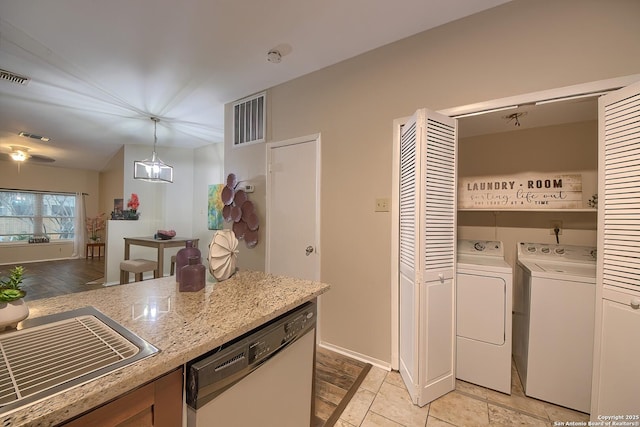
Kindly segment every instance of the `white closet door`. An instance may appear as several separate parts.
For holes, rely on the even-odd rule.
[[[600,181],[603,186],[599,200],[601,210],[603,243],[600,253],[602,254],[602,277],[604,286],[620,290],[625,289],[640,293],[640,208],[640,96],[639,92],[640,84],[636,84],[604,97],[600,99],[601,129],[601,166],[605,169]]]
[[[417,403],[419,378],[418,355],[419,330],[418,326],[419,306],[419,265],[417,240],[419,219],[419,212],[416,208],[419,202],[420,179],[420,158],[417,131],[416,114],[403,127],[400,142],[400,168],[399,213],[400,220],[399,231],[399,301],[400,307],[399,332],[399,370],[414,403]]]
[[[400,159],[400,228],[399,232],[400,312],[400,372],[414,403],[422,406],[455,388],[455,310],[454,287],[456,227],[456,161],[457,127],[456,120],[423,109],[419,111],[404,125],[401,136]]]
[[[599,415],[617,415],[638,416],[638,397],[640,393],[640,360],[638,353],[640,337],[640,82],[599,98],[599,196],[598,219],[598,258],[596,316],[594,344],[594,370],[592,386],[591,419],[597,421]]]

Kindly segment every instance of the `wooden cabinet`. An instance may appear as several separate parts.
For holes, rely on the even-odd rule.
[[[163,376],[91,411],[63,424],[64,427],[152,427],[173,427],[182,425],[182,404],[183,370],[180,368]]]

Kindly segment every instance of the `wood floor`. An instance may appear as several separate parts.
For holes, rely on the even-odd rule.
[[[357,390],[362,381],[372,366],[334,352],[318,347],[316,354],[315,409],[315,415],[311,427],[332,427],[337,421],[342,412]],[[23,288],[27,293],[26,301],[103,288],[101,284],[86,284],[101,278],[104,273],[104,258],[65,260],[22,264],[25,269]],[[0,265],[0,277],[6,276],[15,265]]]
[[[316,353],[315,411],[315,417],[311,427],[330,427],[334,425],[355,393],[369,371],[372,365],[350,358],[323,348],[318,347]]]
[[[52,261],[20,264],[25,268],[23,288],[27,293],[25,299],[27,301],[85,291],[102,288],[102,285],[87,285],[87,283],[103,277],[104,273],[104,258],[95,258],[91,259],[80,259]],[[0,265],[0,276],[7,276],[15,264],[9,265]]]

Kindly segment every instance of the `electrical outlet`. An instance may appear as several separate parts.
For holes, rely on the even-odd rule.
[[[375,212],[389,212],[389,199],[387,198],[377,198],[375,201]]]
[[[562,232],[563,228],[562,221],[558,220],[554,220],[550,222],[550,230],[549,234],[551,235],[555,235],[555,229],[558,228],[559,230],[558,235],[562,235]]]

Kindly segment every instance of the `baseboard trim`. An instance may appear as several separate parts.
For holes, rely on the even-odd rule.
[[[377,367],[383,369],[387,371],[391,371],[391,364],[388,362],[382,361],[357,352],[347,349],[328,343],[324,341],[320,341],[318,345],[323,348],[343,355]]]
[[[60,258],[49,258],[45,259],[25,260],[20,261],[4,262],[0,263],[0,266],[9,265],[19,264],[23,264],[36,263],[53,261],[70,260],[75,259],[71,257],[62,257]]]

